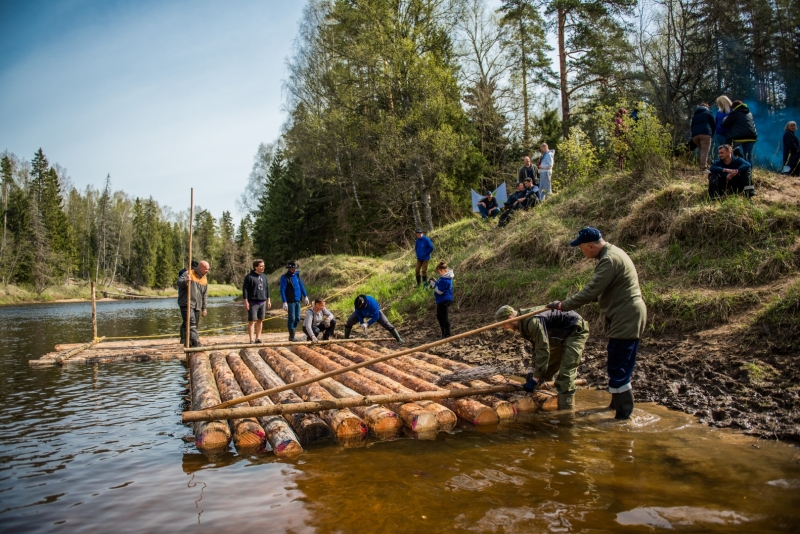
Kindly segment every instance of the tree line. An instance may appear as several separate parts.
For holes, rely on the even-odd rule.
[[[575,135],[584,135],[596,145],[602,145],[609,126],[598,121],[621,102],[643,107],[668,128],[675,145],[685,139],[692,110],[701,101],[712,101],[721,94],[757,103],[764,114],[800,107],[800,91],[791,83],[800,68],[800,4],[791,0],[540,0],[505,0],[498,5],[484,0],[311,0],[304,11],[286,85],[288,118],[279,139],[260,147],[241,206],[253,215],[255,252],[275,267],[290,258],[330,251],[356,253],[384,252],[409,240],[416,226],[428,231],[469,211],[469,188],[485,190],[514,179],[523,154],[537,155],[542,140],[553,148]]]
[[[132,198],[122,191],[113,191],[109,175],[100,190],[88,185],[83,192],[73,186],[65,169],[56,164],[51,166],[41,147],[28,162],[7,151],[1,159],[3,224],[0,246],[0,281],[32,287],[38,294],[50,286],[76,280],[93,280],[103,285],[125,284],[139,287],[164,288],[174,286],[178,271],[187,264],[189,210],[176,213],[151,198]],[[197,207],[195,213],[193,233],[193,257],[207,260],[215,267],[210,276],[212,281],[238,284],[250,268],[252,245],[250,215],[244,217],[236,228],[231,213],[226,210],[218,221],[208,210]]]

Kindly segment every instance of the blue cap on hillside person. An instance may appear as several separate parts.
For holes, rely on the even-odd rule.
[[[602,235],[598,229],[591,227],[585,227],[579,231],[577,238],[571,241],[570,245],[574,247],[584,243],[590,243],[598,241],[602,239]]]
[[[487,191],[486,194],[486,196],[491,196],[493,195],[492,191]]]

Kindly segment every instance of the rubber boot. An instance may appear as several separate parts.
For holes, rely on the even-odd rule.
[[[616,412],[615,419],[620,420],[625,420],[629,419],[634,408],[634,399],[632,390],[629,390],[622,393],[612,393],[616,408]]]
[[[608,410],[616,410],[616,402],[614,394],[612,394],[611,400],[609,406],[605,409]]]
[[[422,282],[422,277],[418,275],[415,276],[416,280],[416,286],[419,288]]]
[[[574,394],[566,394],[558,393],[558,410],[574,410]]]
[[[395,328],[390,331],[391,334],[395,339],[398,343],[403,343],[403,341],[399,333],[396,328]]]
[[[296,341],[295,336],[295,330],[293,329],[289,329],[289,340],[290,342],[294,342]]]
[[[345,326],[344,331],[344,339],[349,339],[351,333],[352,327],[348,326]]]

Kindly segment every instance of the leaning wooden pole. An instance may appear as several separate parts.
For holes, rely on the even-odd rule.
[[[192,312],[191,305],[191,293],[192,277],[191,273],[192,265],[193,227],[194,197],[193,188],[191,188],[190,214],[189,223],[188,250],[187,293],[187,308],[186,315],[185,338],[185,347],[187,350],[190,346],[191,316]],[[245,399],[249,401],[251,399]]]
[[[310,413],[328,410],[339,410],[359,406],[368,406],[372,404],[384,405],[389,403],[404,402],[413,402],[424,400],[454,399],[471,396],[515,391],[519,390],[519,386],[509,385],[492,386],[487,388],[472,388],[418,392],[402,394],[363,396],[340,399],[277,405],[239,408],[209,409],[182,412],[182,423],[190,423],[275,415],[284,415],[298,413]]]
[[[92,321],[93,333],[92,340],[97,339],[98,335],[97,324],[97,318],[96,295],[96,282],[92,281],[91,284],[91,293],[92,315]]]
[[[284,386],[256,394],[243,397],[241,401],[246,402],[252,399],[307,385],[325,378],[332,377],[342,373],[373,365],[399,356],[403,356],[422,351],[474,335],[492,329],[494,329],[506,324],[542,313],[548,310],[548,308],[542,308],[523,315],[495,323],[444,339],[443,339],[413,348],[386,355],[375,359],[363,362],[308,378],[294,383],[287,384]],[[229,407],[237,403],[229,402],[225,402],[207,409],[220,409]]]
[[[315,342],[309,341],[287,341],[263,343],[240,343],[212,345],[205,345],[201,347],[184,348],[184,353],[201,352],[205,352],[215,350],[236,350],[248,348],[270,348],[279,347],[329,345],[358,342],[394,341],[394,338],[388,337],[386,338],[374,338],[370,339],[366,338],[348,339],[324,340]]]
[[[63,363],[67,361],[74,356],[86,350],[99,343],[105,339],[105,337],[100,338],[96,338],[91,341],[73,349],[67,352],[66,354],[58,356],[55,359],[56,362],[63,365]]]

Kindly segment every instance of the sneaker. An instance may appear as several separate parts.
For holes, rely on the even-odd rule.
[[[257,344],[261,344],[262,342],[262,340],[261,339],[257,339],[252,343]]]

